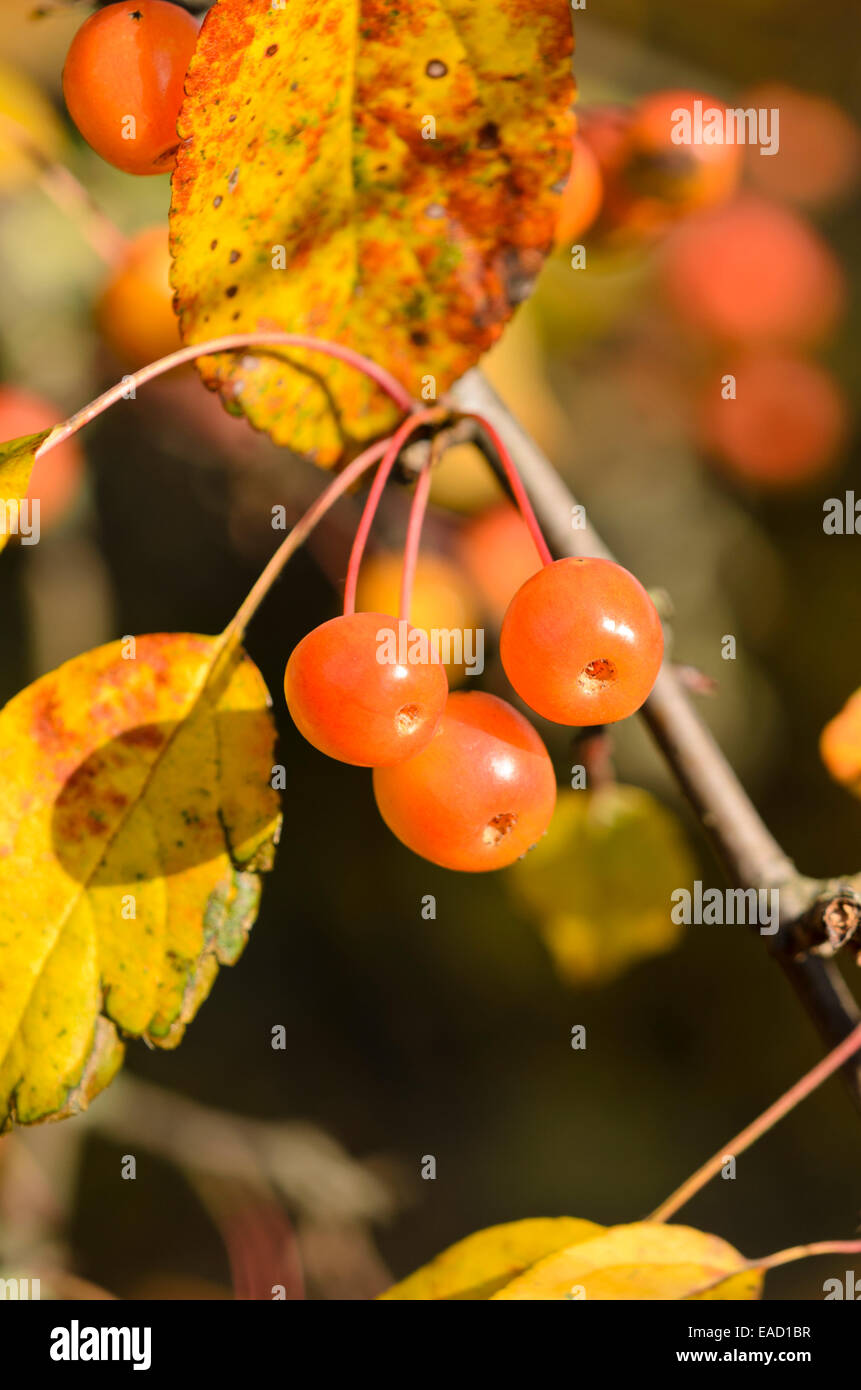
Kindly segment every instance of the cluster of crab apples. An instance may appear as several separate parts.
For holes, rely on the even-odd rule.
[[[373,768],[374,795],[384,822],[406,846],[429,861],[450,869],[477,872],[505,867],[524,854],[540,839],[551,821],[556,799],[556,777],[551,759],[537,730],[516,707],[488,692],[449,691],[445,668],[425,642],[416,646],[431,657],[418,663],[385,659],[398,619],[378,612],[351,612],[327,621],[305,636],[291,654],[285,672],[285,699],[297,728],[318,750],[344,763]],[[500,633],[500,655],[507,676],[517,694],[535,713],[555,723],[580,727],[615,722],[635,712],[649,695],[662,662],[663,634],[656,607],[638,580],[617,563],[602,558],[567,558],[548,563],[521,586],[508,606]]]
[[[306,635],[291,655],[285,673],[286,702],[299,731],[318,749],[343,763],[372,768],[376,801],[385,823],[406,846],[434,863],[456,870],[481,871],[504,867],[523,855],[546,831],[556,804],[556,776],[540,734],[519,710],[491,693],[450,691],[445,666],[428,643],[416,644],[423,658],[390,659],[387,638],[402,620],[380,613],[349,610]],[[596,558],[552,560],[547,553],[544,566],[521,586],[505,613],[500,636],[501,659],[509,681],[524,703],[543,718],[574,727],[618,721],[640,708],[655,682],[662,658],[663,638],[659,617],[646,591],[628,571],[608,560]],[[72,42],[64,70],[64,91],[69,112],[86,141],[108,162],[130,174],[167,174],[174,165],[178,139],[176,127],[187,69],[197,40],[198,22],[170,0],[137,0],[136,5],[111,4],[88,17]],[[113,317],[135,318],[143,296],[132,282],[137,312]],[[145,345],[157,357],[163,339]]]

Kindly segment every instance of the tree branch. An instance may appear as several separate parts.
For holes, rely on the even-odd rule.
[[[834,963],[810,952],[833,953],[834,945],[824,930],[829,905],[836,899],[861,908],[860,878],[828,883],[801,875],[762,820],[714,737],[697,713],[667,661],[641,713],[732,882],[737,887],[779,889],[780,931],[767,941],[829,1049],[843,1041],[861,1021],[861,1011]],[[590,525],[572,525],[576,500],[554,467],[498,397],[477,368],[467,373],[449,394],[459,410],[481,414],[494,426],[516,463],[534,509],[555,555],[615,557]],[[861,1110],[861,1063],[855,1058],[842,1071],[855,1104]]]

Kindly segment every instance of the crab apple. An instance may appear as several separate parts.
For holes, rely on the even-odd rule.
[[[131,368],[137,368],[177,350],[182,345],[169,277],[171,263],[167,227],[155,226],[139,232],[130,240],[126,249],[104,284],[95,304],[95,318],[102,337],[120,361]]]
[[[632,116],[630,108],[617,104],[604,104],[584,108],[579,117],[577,140],[586,144],[596,159],[604,188],[615,185],[628,157]]]
[[[32,501],[38,500],[40,504],[40,528],[45,532],[60,523],[74,505],[82,493],[84,478],[83,457],[76,439],[70,438],[49,451],[35,462],[27,497]],[[9,385],[0,385],[0,440],[10,440],[51,429],[64,418],[64,413],[41,396]]]
[[[357,766],[374,767],[396,763],[419,752],[432,738],[443,711],[448,690],[444,667],[432,661],[409,661],[410,648],[407,633],[406,660],[390,660],[383,637],[398,633],[398,621],[380,612],[359,612],[330,619],[307,634],[290,654],[285,673],[285,694],[289,711],[299,731],[311,744],[330,757]]]
[[[63,90],[69,113],[82,136],[104,160],[125,172],[140,175],[156,175],[172,170],[178,146],[177,121],[184,94],[184,80],[198,36],[198,22],[185,10],[167,0],[128,0],[101,9],[84,21],[70,45],[63,73]]]
[[[828,206],[849,196],[856,190],[861,179],[861,132],[851,116],[830,99],[775,82],[764,84],[743,95],[739,105],[757,110],[779,110],[779,148],[776,154],[762,158],[756,145],[747,147],[747,174],[759,191],[769,196],[805,207],[818,208]]]
[[[524,582],[541,567],[541,561],[531,534],[517,508],[507,501],[503,501],[466,523],[459,537],[459,551],[462,563],[489,613],[500,623],[512,597]]]
[[[693,216],[673,230],[663,249],[662,276],[666,296],[679,319],[695,331],[722,341],[760,345],[799,346],[820,341],[834,329],[846,294],[843,273],[830,248],[805,221],[788,209],[753,195],[746,195],[729,204]]]
[[[751,358],[735,368],[735,399],[724,399],[715,383],[710,384],[699,407],[699,436],[704,447],[730,476],[763,487],[779,489],[795,486],[822,475],[833,464],[848,433],[849,413],[845,398],[831,375],[818,364],[789,356],[767,354]]]
[[[743,156],[741,148],[722,139],[710,144],[696,138],[695,122],[697,113],[719,112],[722,121],[726,110],[724,104],[701,92],[685,90],[662,90],[644,97],[633,109],[627,153],[626,178],[631,192],[638,198],[656,203],[670,220],[684,216],[695,210],[724,202],[734,193],[740,178]],[[680,138],[687,133],[692,135],[690,142]]]
[[[629,230],[627,224],[632,214],[633,200],[625,180],[625,171],[630,149],[631,109],[622,105],[604,104],[584,108],[579,116],[576,140],[594,156],[601,187],[601,203],[596,220],[596,230],[604,238],[624,237]]]
[[[505,701],[484,692],[452,692],[435,734],[423,752],[394,766],[376,769],[373,776],[376,803],[387,826],[409,849],[443,868],[478,873],[510,865],[536,843],[549,826],[556,800],[556,783],[552,763],[539,735],[524,716]]]
[[[579,108],[577,138],[585,140],[595,155],[602,173],[620,169],[628,147],[632,116],[630,107],[622,103],[596,103]]]
[[[857,795],[861,795],[861,690],[857,690],[850,697],[842,709],[827,723],[820,736],[820,753],[826,768],[833,779]]]
[[[637,711],[651,692],[659,671],[663,652],[663,634],[657,610],[646,591],[632,574],[614,562],[600,558],[566,558],[544,567],[524,584],[509,604],[501,629],[500,654],[507,675],[517,693],[535,712],[556,723],[583,726],[616,722]]]
[[[567,250],[575,240],[589,230],[599,214],[603,198],[603,182],[599,163],[591,148],[581,136],[574,136],[571,170],[562,195],[556,231],[556,247]]]

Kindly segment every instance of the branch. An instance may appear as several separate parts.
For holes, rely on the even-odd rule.
[[[824,924],[834,897],[857,908],[861,905],[861,878],[841,880],[838,885],[802,876],[767,828],[712,734],[700,718],[667,661],[641,713],[732,882],[742,888],[779,889],[780,929],[768,942],[829,1049],[841,1043],[861,1021],[861,1012],[833,962],[810,952],[833,953],[833,946],[824,933]],[[488,419],[513,457],[541,525],[556,556],[614,556],[589,524],[574,529],[571,523],[576,500],[557,471],[476,369],[467,373],[451,391],[452,402],[465,413],[476,413]],[[861,1110],[861,1063],[848,1061],[842,1070],[854,1102]]]
[[[699,1298],[724,1284],[728,1279],[746,1271],[764,1272],[804,1258],[836,1254],[854,1254],[861,1253],[861,1241],[821,1241],[789,1248],[759,1259],[746,1260],[729,1274],[724,1273],[693,1289],[685,1295],[687,1299]]]
[[[375,1221],[387,1218],[395,1208],[395,1198],[373,1171],[353,1159],[329,1136],[309,1122],[264,1121],[210,1108],[126,1073],[113,1082],[76,1121],[76,1127],[89,1127],[125,1146],[139,1145],[192,1173],[227,1181],[255,1185],[265,1178],[302,1217],[329,1221]]]
[[[737,1158],[833,1074],[848,1060],[854,1058],[861,1047],[861,1023],[844,1041],[817,1064],[764,1112],[720,1149],[660,1205],[647,1219],[651,1221],[664,1221],[673,1216],[714,1177],[720,1172],[728,1157]]]

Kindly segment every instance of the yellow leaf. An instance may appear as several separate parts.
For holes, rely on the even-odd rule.
[[[18,533],[20,525],[19,514],[20,503],[27,497],[35,461],[35,452],[52,431],[46,430],[40,433],[23,437],[0,444],[0,552],[4,549],[12,535]]]
[[[75,658],[15,696],[0,714],[0,1129],[75,1113],[106,1085],[122,1061],[121,1033],[173,1048],[209,991],[219,965],[235,962],[257,913],[262,873],[271,866],[280,823],[277,798],[271,787],[274,729],[263,678],[242,649],[205,635],[161,634],[122,640]]]
[[[549,1254],[599,1234],[605,1228],[588,1221],[565,1217],[528,1219],[495,1226],[476,1233],[455,1244],[431,1262],[381,1295],[383,1300],[481,1300],[489,1298],[519,1274]]]
[[[598,1300],[683,1300],[693,1295],[697,1289],[724,1274],[728,1279],[708,1293],[708,1298],[750,1299],[759,1297],[762,1275],[743,1269],[744,1257],[723,1239],[687,1227],[644,1222],[607,1228],[592,1238],[540,1260],[492,1296],[496,1300],[537,1301],[575,1299]]]
[[[171,212],[174,277],[183,338],[196,343],[223,333],[283,330],[336,340],[380,362],[417,398],[430,375],[438,396],[494,342],[517,303],[525,297],[551,244],[570,159],[573,96],[571,11],[568,0],[524,0],[509,6],[490,0],[405,0],[394,6],[362,0],[294,0],[282,7],[265,0],[221,0],[207,15],[187,78]],[[226,403],[277,440],[328,464],[393,424],[393,408],[375,387],[346,366],[306,352],[225,354],[199,363],[207,383],[217,384]]]
[[[757,1299],[762,1289],[762,1272],[746,1270],[744,1258],[730,1245],[718,1237],[686,1227],[649,1222],[610,1227],[574,1218],[547,1218],[513,1222],[488,1228],[463,1239],[380,1297],[391,1300],[483,1299],[529,1301],[600,1299],[609,1300]],[[696,1292],[716,1280],[722,1281],[705,1292]]]
[[[507,882],[535,919],[560,975],[573,984],[602,984],[614,978],[638,960],[667,951],[676,944],[682,929],[671,921],[671,892],[693,878],[693,864],[677,820],[654,798],[642,789],[610,784],[595,792],[570,789],[559,794],[554,819],[546,835],[524,860],[508,869]]]
[[[29,76],[4,63],[0,63],[0,190],[8,192],[32,180],[38,175],[40,162],[49,162],[57,158],[63,146],[63,128],[49,100]],[[4,39],[6,17],[4,13]]]
[[[498,503],[504,495],[500,485],[483,452],[473,443],[453,444],[444,452],[438,464],[433,467],[430,499],[433,504],[458,512],[473,514]]]

